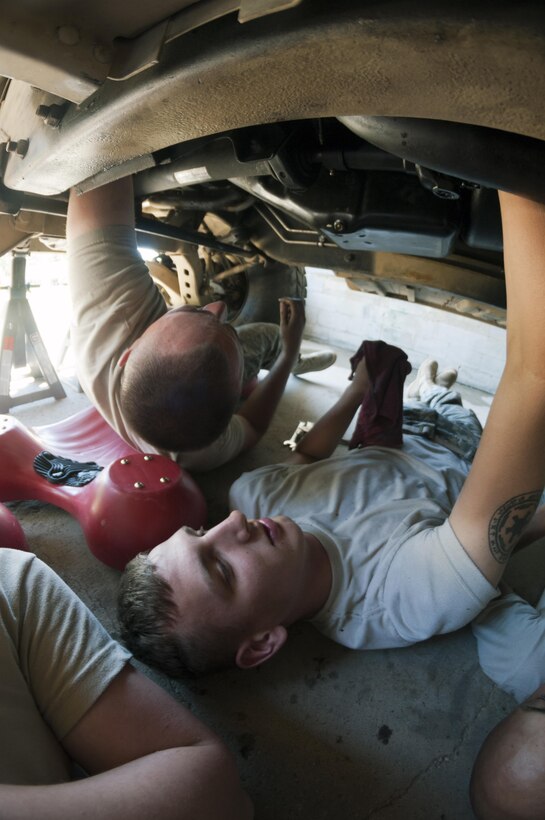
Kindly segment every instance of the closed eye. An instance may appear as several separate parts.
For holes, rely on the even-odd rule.
[[[222,559],[220,557],[215,561],[224,582],[229,589],[233,588],[234,575],[233,571],[230,565]]]
[[[197,559],[204,576],[206,583],[213,592],[226,594],[234,591],[235,575],[230,563],[224,559],[220,553],[206,545],[204,549],[197,550]]]

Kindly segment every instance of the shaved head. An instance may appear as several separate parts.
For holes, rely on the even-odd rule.
[[[243,365],[241,347],[234,329],[221,321],[221,314],[214,311],[181,308],[169,312],[152,324],[122,357],[120,363],[123,368],[120,397],[121,408],[127,424],[144,440],[159,449],[169,451],[190,451],[200,449],[212,443],[227,427],[240,399]]]

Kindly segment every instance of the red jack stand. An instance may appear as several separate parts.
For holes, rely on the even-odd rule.
[[[59,399],[67,396],[53,366],[42,340],[27,299],[25,278],[26,262],[26,253],[16,250],[12,256],[12,265],[10,295],[2,325],[2,345],[0,353],[0,413],[8,413],[11,407],[50,397]],[[11,396],[10,389],[12,371],[13,367],[24,367],[27,363],[27,349],[30,356],[30,370],[35,379],[42,374],[49,387],[35,390],[15,396]]]

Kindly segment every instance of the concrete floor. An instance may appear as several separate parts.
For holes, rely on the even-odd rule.
[[[256,671],[220,673],[187,685],[152,675],[220,734],[235,753],[244,783],[255,803],[257,820],[421,820],[463,820],[472,816],[466,791],[474,757],[485,735],[514,705],[512,699],[497,689],[479,670],[473,638],[468,629],[406,649],[355,653],[331,643],[305,624],[294,627],[289,643],[276,659]],[[100,564],[87,550],[78,523],[59,509],[36,502],[22,502],[9,505],[22,523],[32,549],[74,588],[114,635],[117,573]],[[199,480],[209,503],[210,524],[225,515],[228,486],[239,473],[281,459],[286,451],[282,444],[301,419],[315,419],[342,389],[346,378],[349,352],[340,350],[338,364],[323,373],[290,379],[282,405],[268,434],[254,451]],[[68,398],[61,401],[47,400],[15,408],[14,414],[28,425],[42,424],[70,415],[86,403],[85,398],[67,386]],[[510,570],[519,589],[530,579],[537,593],[540,584],[535,573],[539,551],[535,550]],[[490,396],[472,389],[465,395],[483,418],[490,403]]]

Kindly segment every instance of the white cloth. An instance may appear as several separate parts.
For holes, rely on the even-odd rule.
[[[322,632],[345,646],[359,649],[404,646],[466,625],[498,591],[488,582],[459,543],[447,519],[467,475],[470,466],[446,448],[421,437],[407,435],[402,450],[373,447],[350,451],[309,465],[280,464],[264,467],[243,475],[231,488],[231,506],[251,517],[284,514],[295,520],[304,530],[316,536],[326,550],[332,565],[333,581],[328,601],[312,622]]]
[[[496,684],[521,702],[528,698],[533,692],[545,682],[545,591],[535,608],[515,593],[509,592],[492,601],[482,613],[472,622],[472,630],[477,642],[479,660],[483,670]]]
[[[166,312],[166,305],[138,251],[134,230],[125,226],[113,226],[95,230],[68,241],[70,291],[73,309],[73,324],[71,334],[77,361],[78,378],[85,393],[104,418],[122,438],[141,452],[160,453],[168,456],[187,469],[207,470],[231,460],[242,450],[245,440],[245,421],[235,414],[224,432],[212,445],[197,451],[182,453],[166,452],[157,449],[135,434],[126,424],[119,404],[122,370],[118,365],[121,355],[149,326]]]
[[[123,668],[131,655],[111,638],[83,603],[55,573],[32,554],[8,549],[0,550],[0,783],[35,785],[58,783],[70,779],[70,764],[59,742],[70,732]]]

